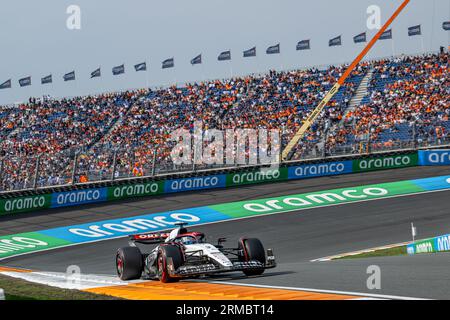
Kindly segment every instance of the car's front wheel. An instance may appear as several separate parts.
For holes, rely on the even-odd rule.
[[[172,245],[164,245],[159,248],[157,260],[158,273],[158,277],[160,281],[164,283],[173,282],[179,281],[179,278],[171,277],[168,270],[168,264],[169,260],[171,258],[173,266],[175,270],[179,268],[184,262],[183,254],[182,254],[181,250],[178,246]]]
[[[244,238],[239,240],[239,248],[243,251],[243,255],[241,258],[242,261],[258,261],[265,265],[266,258],[265,254],[265,250],[260,240],[255,238],[250,238],[246,239]],[[256,275],[260,275],[264,273],[265,269],[261,268],[262,269],[257,269],[247,270],[243,271],[245,275],[250,276]]]
[[[117,273],[119,278],[124,281],[129,280],[139,279],[141,277],[143,269],[143,256],[138,247],[124,247],[119,249],[118,250],[116,256],[116,267]]]

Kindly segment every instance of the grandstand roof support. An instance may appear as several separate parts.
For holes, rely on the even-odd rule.
[[[297,144],[318,117],[326,105],[339,90],[339,88],[343,85],[345,81],[356,66],[369,51],[380,37],[397,17],[410,1],[411,0],[404,0],[402,3],[393,14],[386,22],[378,32],[365,47],[350,65],[319,104],[311,113],[285,148],[282,153],[282,160],[286,160],[290,155],[292,150]]]

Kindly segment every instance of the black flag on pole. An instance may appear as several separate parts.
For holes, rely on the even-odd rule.
[[[162,69],[169,68],[175,67],[174,66],[174,58],[170,58],[165,60],[162,62]]]
[[[136,72],[141,71],[145,71],[147,70],[146,63],[147,62],[143,62],[143,63],[136,64],[134,67]]]
[[[379,36],[379,40],[383,40],[392,39],[392,29],[389,29],[382,33],[380,37]]]
[[[119,75],[125,73],[125,69],[124,64],[117,66],[112,68],[112,71],[113,75]]]
[[[332,46],[338,46],[342,45],[341,35],[336,37],[329,40],[329,44],[330,48]]]
[[[408,36],[412,36],[421,35],[421,25],[417,25],[415,26],[409,27],[408,30]]]
[[[360,43],[368,41],[366,39],[366,33],[364,32],[362,33],[361,33],[357,35],[353,38],[354,43]]]
[[[31,76],[29,76],[18,80],[20,87],[30,86],[31,84]]]
[[[450,21],[445,21],[447,22],[443,22],[442,27],[443,29],[448,31],[449,29],[450,31]]]
[[[63,79],[65,80],[63,81],[71,81],[75,80],[75,71],[71,71],[73,72],[70,72],[64,75]]]
[[[42,78],[41,79],[41,84],[45,84],[52,83],[52,76],[51,74]]]
[[[279,43],[276,45],[274,45],[267,48],[266,53],[267,54],[279,54],[280,52],[280,45]]]
[[[231,59],[231,51],[227,50],[229,51],[225,51],[221,53],[220,54],[218,57],[218,61],[232,60]]]
[[[4,82],[5,83],[0,84],[0,89],[12,88],[11,87],[11,79],[8,80]]]
[[[200,64],[202,63],[202,55],[200,54],[190,60],[191,65]]]
[[[252,57],[256,56],[256,47],[252,47],[254,48],[251,48],[247,50],[243,51],[243,57]]]
[[[310,49],[310,40],[302,40],[297,43],[296,50],[306,50]]]
[[[99,66],[99,68],[95,70],[92,73],[91,71],[91,75],[90,78],[101,77],[101,69]]]

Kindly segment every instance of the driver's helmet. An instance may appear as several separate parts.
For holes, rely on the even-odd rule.
[[[188,245],[197,243],[196,239],[194,237],[190,236],[184,236],[179,239],[179,241],[183,244]]]

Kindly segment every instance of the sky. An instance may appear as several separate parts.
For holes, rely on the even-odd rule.
[[[400,4],[401,0],[317,0],[313,1],[293,0],[63,0],[0,0],[0,83],[12,78],[12,88],[0,90],[0,105],[22,102],[33,96],[51,95],[57,97],[93,94],[138,88],[162,86],[266,72],[271,69],[286,70],[351,62],[362,49],[364,44],[353,44],[353,36],[365,31],[370,39],[378,30],[367,30],[367,8],[372,4],[381,8],[381,22],[385,22]],[[379,41],[368,54],[367,59],[403,54],[415,54],[439,50],[440,45],[446,47],[450,44],[450,32],[442,29],[442,22],[450,20],[450,0],[412,0],[392,26],[394,40]],[[77,5],[81,11],[81,29],[69,30],[66,24],[69,15],[66,11],[70,5]],[[406,28],[418,24],[422,25],[422,36],[408,37]],[[295,51],[297,41],[311,39],[311,50]],[[280,43],[281,55],[265,55],[266,47]],[[328,40],[342,34],[343,46],[328,48]],[[161,61],[171,57],[175,58],[175,68],[161,69]],[[219,62],[216,57],[224,50],[231,50],[232,60]],[[112,76],[111,68],[125,63],[126,74]],[[243,58],[242,51],[253,47],[257,47],[257,57]],[[19,88],[18,79],[32,76],[32,86]],[[77,81],[63,82],[63,75],[75,69]],[[133,66],[143,61],[147,62],[147,72],[135,72]],[[189,61],[201,52],[203,64],[192,66]],[[40,79],[49,74],[53,74],[53,84],[41,85]],[[90,73],[98,67],[102,68],[102,77],[90,79]]]

